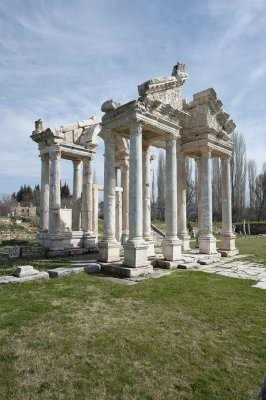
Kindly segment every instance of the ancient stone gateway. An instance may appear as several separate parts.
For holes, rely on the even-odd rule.
[[[221,109],[222,103],[217,99],[215,91],[211,89],[195,94],[192,102],[188,103],[181,98],[181,87],[188,77],[184,64],[176,63],[171,77],[152,79],[138,86],[140,98],[123,105],[113,100],[106,101],[102,106],[102,110],[105,114],[102,119],[102,134],[105,144],[104,196],[105,212],[103,240],[99,244],[100,259],[106,262],[116,262],[120,260],[119,246],[115,237],[115,220],[116,142],[118,137],[130,140],[129,169],[129,239],[124,245],[124,265],[133,268],[148,266],[148,255],[152,253],[152,242],[150,232],[150,195],[148,190],[150,183],[150,146],[166,149],[166,199],[165,204],[166,226],[166,236],[162,244],[162,249],[165,260],[174,261],[182,258],[181,252],[189,249],[189,239],[186,220],[186,193],[185,160],[186,156],[192,157],[197,161],[199,180],[199,252],[209,254],[217,254],[216,243],[212,230],[211,157],[220,157],[222,162],[222,199],[223,231],[220,251],[226,256],[236,252],[234,235],[232,231],[231,210],[230,162],[232,145],[229,141],[229,135],[235,127],[233,120],[228,120],[229,115]]]

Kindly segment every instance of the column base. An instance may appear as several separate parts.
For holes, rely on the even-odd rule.
[[[148,245],[147,256],[150,257],[154,257],[155,255],[155,251],[154,247],[155,243],[152,239],[153,238],[148,238],[146,239],[146,238],[144,239],[145,241]]]
[[[96,236],[92,236],[94,235],[90,232],[84,232],[83,235],[83,246],[84,248],[88,248],[95,247],[97,245],[97,241]]]
[[[163,255],[165,260],[172,261],[174,261],[182,259],[181,252],[182,247],[182,243],[178,238],[176,239],[169,239],[165,238],[162,242],[162,249]]]
[[[49,234],[49,245],[48,247],[52,250],[60,250],[64,249],[64,239],[65,239],[63,235],[59,233],[57,234]]]
[[[122,245],[123,245],[128,241],[129,237],[129,232],[123,232],[122,235]]]
[[[203,235],[199,237],[199,253],[206,254],[217,254],[216,244],[216,240],[214,236],[211,234],[207,234],[209,235]]]
[[[36,236],[37,242],[40,246],[44,247],[48,247],[48,242],[49,236],[48,231],[44,232],[39,232]]]
[[[180,233],[182,234],[178,235],[179,238],[182,242],[182,251],[189,251],[191,250],[190,245],[190,236],[186,233]]]
[[[120,261],[120,243],[119,243],[115,240],[111,241],[107,241],[103,240],[104,241],[99,242],[98,246],[99,250],[99,261],[108,262],[113,262]]]
[[[236,250],[235,243],[235,237],[237,237],[233,234],[231,234],[225,235],[221,234],[221,238],[220,249],[231,251]]]
[[[220,252],[223,257],[228,257],[237,255],[239,253],[235,246],[235,235],[233,234],[229,234],[227,235],[221,235],[221,240],[220,247],[218,250],[219,254]]]
[[[138,241],[136,242],[132,241],[128,241],[124,246],[124,261],[123,265],[130,267],[135,268],[143,267],[148,265],[147,254],[148,256],[148,250],[149,244],[144,241]]]

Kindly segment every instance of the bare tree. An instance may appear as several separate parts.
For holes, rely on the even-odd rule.
[[[158,219],[162,221],[164,220],[165,216],[165,156],[164,152],[160,151],[159,154],[158,160],[157,179],[157,184],[158,192],[157,190],[158,195],[157,199],[158,215]]]
[[[234,132],[231,136],[231,140],[233,143],[233,152],[231,160],[231,170],[232,192],[232,207],[233,221],[241,221],[245,214],[246,192],[246,147],[244,138],[243,134]]]
[[[249,160],[247,164],[248,185],[249,193],[249,220],[251,221],[255,218],[256,218],[255,206],[256,200],[256,186],[257,168],[256,161],[254,160]]]
[[[256,196],[256,202],[257,220],[265,220],[266,218],[266,163],[264,163],[263,166],[262,173],[257,176],[256,181],[256,190],[255,188]]]

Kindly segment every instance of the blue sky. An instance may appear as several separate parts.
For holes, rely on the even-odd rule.
[[[113,98],[122,103],[138,98],[137,85],[150,78],[171,75],[173,65],[178,61],[186,63],[189,78],[183,87],[183,97],[191,101],[193,93],[213,87],[237,126],[237,130],[245,135],[248,158],[257,160],[259,171],[266,160],[266,113],[265,100],[266,76],[266,2],[262,0],[247,1],[243,0],[186,0],[133,0],[0,0],[0,134],[1,138],[0,159],[0,193],[11,193],[18,190],[21,184],[33,185],[40,182],[40,161],[36,144],[29,138],[36,119],[42,117],[46,126],[52,127],[88,118],[93,115],[101,116],[100,106],[106,99]],[[103,183],[103,144],[100,140],[95,163],[97,183]],[[72,184],[72,167],[70,162],[63,161],[62,166],[62,180]]]

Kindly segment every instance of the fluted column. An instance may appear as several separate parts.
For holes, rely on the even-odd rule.
[[[124,254],[124,264],[131,267],[147,266],[147,253],[148,245],[143,239],[143,201],[142,194],[143,196],[142,179],[142,133],[143,123],[134,118],[130,120],[129,126],[130,130],[130,161],[129,184],[129,240],[124,246],[125,251]]]
[[[202,234],[199,238],[199,249],[200,253],[213,254],[217,253],[216,248],[216,240],[212,234],[212,196],[211,165],[211,151],[208,149],[202,150],[201,182],[202,216]]]
[[[51,162],[50,165],[50,184],[49,207],[49,233],[53,235],[60,233],[60,210],[61,204],[60,181],[60,170],[61,152],[59,148],[53,147],[49,153]]]
[[[172,261],[180,259],[181,255],[181,248],[182,242],[178,239],[177,234],[177,173],[176,150],[176,136],[173,134],[168,134],[166,140],[166,188],[165,211],[166,236],[162,243],[162,249],[164,257],[167,260]]]
[[[116,234],[115,234],[117,242],[122,242],[122,192],[121,188],[116,188],[116,190],[115,197],[116,195],[115,203],[116,201],[115,210],[115,230]]]
[[[107,129],[103,132],[105,147],[104,170],[104,223],[103,240],[99,244],[99,259],[106,262],[120,261],[120,253],[119,251],[120,247],[119,243],[115,240],[115,194],[116,180],[115,157],[115,134],[111,129]]]
[[[219,252],[227,251],[225,255],[230,255],[230,252],[233,252],[235,255],[236,250],[235,243],[235,236],[232,230],[232,217],[231,194],[231,183],[230,160],[230,156],[221,157],[221,178],[222,200],[222,230],[220,247]]]
[[[197,166],[197,181],[198,179],[197,188],[197,196],[198,216],[198,231],[196,237],[196,248],[199,248],[199,238],[201,234],[202,236],[202,224],[203,226],[202,220],[203,222],[202,213],[202,208],[201,189],[201,168],[202,162],[201,158],[200,158],[196,160]]]
[[[182,251],[186,251],[190,250],[189,241],[190,241],[190,237],[187,232],[186,202],[186,158],[185,154],[181,152],[177,152],[177,227],[178,237],[182,242]]]
[[[93,200],[93,211],[92,222],[92,226],[93,236],[95,236],[96,240],[97,243],[98,239],[98,200],[98,186],[97,184],[93,184],[92,194]]]
[[[148,256],[155,256],[154,246],[154,242],[151,235],[151,201],[150,178],[150,172],[151,168],[150,166],[151,162],[150,149],[149,145],[145,144],[143,147],[143,237],[146,242],[148,242],[149,247],[148,248]]]
[[[39,157],[41,157],[41,183],[40,204],[40,232],[48,232],[49,228],[49,189],[50,191],[49,184],[49,174],[50,170],[49,161],[49,154],[43,154]]]
[[[73,160],[73,196],[72,217],[72,230],[75,231],[80,231],[81,227],[80,209],[81,195],[81,161],[79,160]]]
[[[123,244],[127,242],[129,235],[129,164],[127,160],[126,160],[122,162],[121,167],[121,185],[123,189],[122,196],[122,242]]]
[[[89,233],[87,234],[92,235],[92,167],[93,155],[90,155],[90,156],[83,158],[83,180],[82,203],[82,229],[84,233]]]

